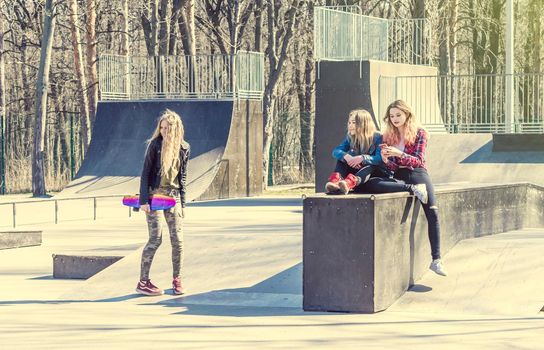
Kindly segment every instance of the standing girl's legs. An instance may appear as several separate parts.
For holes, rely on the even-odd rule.
[[[160,215],[159,211],[152,211],[146,214],[146,220],[148,225],[149,237],[148,241],[146,245],[143,250],[141,264],[140,280],[145,281],[149,280],[149,273],[152,262],[155,254],[158,248],[162,242],[162,230],[160,220]]]
[[[181,269],[183,262],[183,241],[182,222],[181,205],[179,199],[179,192],[174,189],[171,193],[176,199],[176,205],[172,208],[164,211],[164,215],[168,226],[172,249],[173,278],[177,278],[181,276]]]

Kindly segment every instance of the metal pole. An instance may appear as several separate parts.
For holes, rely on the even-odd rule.
[[[16,225],[16,205],[14,202],[12,205],[13,222],[13,226],[15,229]]]
[[[55,224],[58,224],[58,202],[59,201],[55,200]]]
[[[97,198],[95,197],[93,197],[94,217],[93,219],[96,220],[97,216]]]
[[[506,16],[507,20],[506,25],[506,41],[505,45],[506,51],[506,72],[505,70],[506,86],[505,111],[505,133],[512,133],[514,124],[514,81],[513,77],[514,61],[514,11],[513,0],[506,0]]]

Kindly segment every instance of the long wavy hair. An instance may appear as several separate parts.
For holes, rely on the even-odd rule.
[[[161,137],[160,128],[161,123],[165,120],[168,124],[168,129],[166,138],[163,138],[161,152],[161,176],[170,169],[172,165],[179,161],[180,147],[186,144],[184,137],[184,127],[180,116],[172,110],[166,109],[160,114],[158,121],[157,126],[152,136],[148,141],[149,142]]]
[[[393,125],[390,119],[390,113],[391,109],[396,108],[405,113],[406,119],[404,126],[404,135],[403,135],[405,144],[414,144],[418,130],[421,127],[410,107],[402,100],[395,100],[387,108],[384,119],[385,123],[385,129],[383,135],[384,142],[389,145],[394,145],[399,144],[401,137],[399,129]]]
[[[355,135],[351,135],[348,130],[348,136],[350,143],[350,147],[355,150],[360,152],[360,154],[367,153],[369,149],[372,144],[374,135],[376,132],[376,127],[374,121],[372,117],[368,111],[364,109],[356,109],[349,112],[348,123],[349,125],[349,119],[353,117],[355,121],[356,130],[355,131]]]

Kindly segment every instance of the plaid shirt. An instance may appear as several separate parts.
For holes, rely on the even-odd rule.
[[[427,143],[428,135],[424,129],[420,128],[417,132],[415,142],[412,144],[406,144],[404,150],[404,157],[388,157],[388,162],[386,165],[389,170],[394,171],[398,170],[400,166],[411,169],[418,168],[426,168],[425,163],[425,155]]]

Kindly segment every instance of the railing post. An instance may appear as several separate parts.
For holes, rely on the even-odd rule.
[[[94,208],[93,213],[94,215],[93,220],[96,220],[97,216],[97,201],[96,197],[93,197],[93,206]]]
[[[55,224],[58,224],[58,201],[56,200],[54,201],[55,207]]]
[[[13,210],[12,208],[13,222],[13,226],[15,229],[16,225],[16,203],[12,203],[12,206]]]

